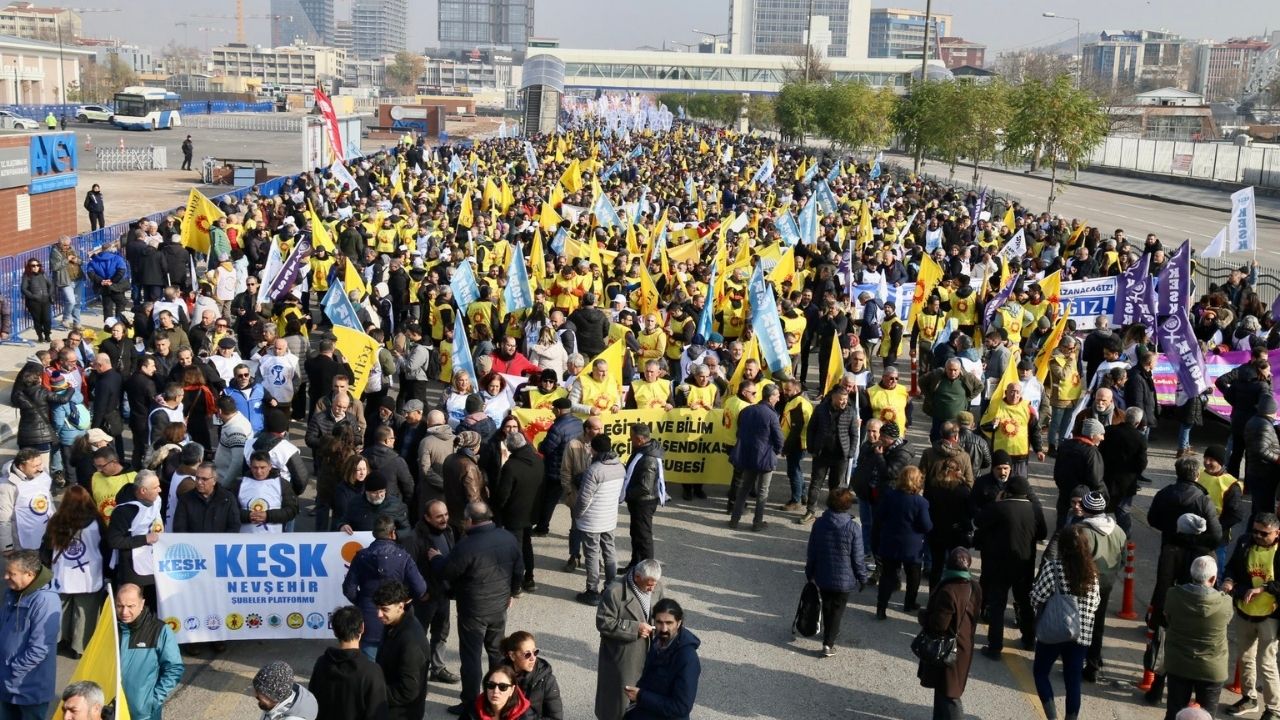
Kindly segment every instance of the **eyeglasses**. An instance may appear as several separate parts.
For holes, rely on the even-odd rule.
[[[540,649],[536,649],[524,651],[520,654],[523,658],[527,660],[535,658],[540,655]]]
[[[196,475],[194,479],[198,482],[206,482],[216,480],[215,476],[211,475]]]
[[[237,373],[233,377],[241,379],[248,378],[251,376],[247,373]]]
[[[514,686],[509,683],[487,682],[483,684],[485,690],[497,690],[501,692],[508,692]]]

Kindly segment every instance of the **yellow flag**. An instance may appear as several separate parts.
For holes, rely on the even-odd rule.
[[[566,169],[560,178],[560,182],[568,192],[573,193],[578,192],[582,186],[579,164],[578,160],[575,158]]]
[[[545,257],[541,233],[541,229],[535,229],[535,233],[530,246],[529,257],[531,268],[530,276],[540,288],[545,280]]]
[[[920,311],[924,308],[926,299],[932,291],[941,281],[943,277],[943,270],[931,256],[923,255],[911,306],[909,312],[910,316],[907,323],[907,333],[913,329]]]
[[[761,364],[761,360],[759,346],[757,337],[753,335],[751,339],[746,343],[742,357],[740,358],[728,383],[728,390],[729,394],[734,395],[738,392],[742,379],[747,361],[754,360]]]
[[[468,228],[474,227],[474,218],[471,193],[468,190],[464,195],[458,219],[458,225]]]
[[[796,270],[794,250],[789,247],[769,274],[767,279],[780,289],[783,282],[792,278],[795,274]]]
[[[106,704],[116,701],[115,719],[120,720],[130,720],[131,716],[121,684],[119,661],[119,639],[113,592],[108,584],[108,593],[104,601],[94,633],[90,639],[68,682],[94,681],[102,690]],[[54,720],[63,720],[62,707],[59,703],[53,716]]]
[[[634,224],[626,220],[627,229],[626,230],[626,244],[628,253],[632,255],[639,255],[641,250]]]
[[[539,223],[540,227],[549,231],[559,226],[563,219],[553,208],[550,203],[543,203],[539,217]]]
[[[596,361],[603,360],[607,362],[609,375],[612,380],[619,389],[622,385],[625,342],[614,341],[585,365],[583,371],[579,373],[579,377],[589,377]]]
[[[1006,386],[1019,382],[1017,365],[1020,358],[1020,350],[1015,347],[1011,351],[1006,368],[997,384],[986,411],[981,420],[982,424],[988,423],[1004,404],[1004,394]]]
[[[1082,224],[1074,230],[1069,239],[1067,245],[1068,250],[1074,247],[1088,230],[1087,224]]]
[[[1070,305],[1068,304],[1055,324],[1047,340],[1038,353],[1036,360],[1036,377],[1044,384],[1048,374],[1053,351],[1057,348],[1065,332],[1068,318],[1070,314]]]
[[[501,203],[502,195],[501,191],[491,178],[486,178],[483,193],[481,204],[481,209],[487,211]]]
[[[355,267],[353,262],[348,259],[345,262],[345,268],[343,279],[343,283],[345,290],[349,293],[353,290],[359,290],[362,298],[368,295],[368,289],[360,273]]]
[[[824,396],[840,383],[843,377],[844,371],[843,359],[839,342],[838,335],[833,336],[829,353],[828,365],[823,392]]]
[[[563,204],[565,198],[563,186],[557,183],[552,188],[549,198],[548,203],[554,211],[553,209]]]
[[[183,246],[203,254],[209,254],[211,249],[210,230],[214,221],[225,216],[224,212],[197,190],[190,189],[189,197],[181,227],[181,241]]]
[[[688,264],[696,263],[701,252],[701,243],[694,242],[672,247],[667,247],[665,256],[676,262],[684,262]]]
[[[507,181],[506,178],[503,178],[501,188],[502,193],[501,204],[501,211],[505,214],[510,207],[515,204],[514,194]]]
[[[658,309],[659,297],[658,291],[646,267],[642,264],[640,270],[640,281],[638,290],[637,305],[642,315],[647,315],[656,313]]]
[[[340,325],[336,325],[331,329],[335,336],[335,347],[341,354],[353,371],[351,390],[355,397],[361,397],[372,368],[378,361],[378,352],[381,346],[377,341],[362,332]]]
[[[1013,229],[1015,222],[1015,213],[1012,204],[1010,204],[1003,218],[1003,225],[1008,228]]]
[[[331,235],[324,224],[309,205],[307,211],[312,237],[312,243],[315,248],[323,248],[330,252],[334,252],[336,248]]]
[[[708,153],[711,149],[704,139],[700,139],[699,144],[699,153]]]
[[[873,236],[873,232],[872,221],[870,211],[870,200],[864,199],[861,204],[859,220],[858,249],[861,250],[866,244],[870,242]]]
[[[1056,309],[1060,302],[1061,288],[1061,272],[1053,272],[1038,282],[1043,296],[1050,305],[1050,310]]]

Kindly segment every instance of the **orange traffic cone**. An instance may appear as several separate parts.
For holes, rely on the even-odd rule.
[[[1155,677],[1154,671],[1149,669],[1144,669],[1141,679],[1137,684],[1138,689],[1144,692],[1150,691],[1154,683]]]
[[[1236,662],[1234,677],[1230,684],[1224,687],[1224,689],[1238,695],[1242,695],[1241,678],[1241,666],[1239,661]]]

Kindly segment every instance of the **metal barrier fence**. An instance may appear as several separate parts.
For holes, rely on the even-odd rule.
[[[95,151],[96,169],[101,172],[113,172],[137,170],[162,170],[167,169],[167,148],[154,146],[138,147],[115,147],[109,146],[98,146]]]
[[[294,133],[301,132],[305,118],[294,116],[290,117],[242,115],[200,115],[183,119],[184,125],[190,128],[235,130],[242,131]]]
[[[12,256],[0,258],[0,291],[9,301],[13,314],[12,331],[14,336],[32,327],[31,318],[21,295],[21,276],[28,260],[35,258],[48,266],[50,247],[40,247]],[[109,242],[121,240],[129,230],[130,221],[116,224],[72,238],[72,246],[86,264],[89,258]],[[257,186],[235,190],[212,197],[215,202],[232,198],[239,201],[251,192],[263,198],[279,195],[286,181],[293,180],[296,176],[274,178]],[[81,310],[86,310],[90,303],[97,299],[97,292],[82,279],[77,285]],[[147,221],[160,222],[167,216],[175,213],[181,208],[176,207],[144,216]],[[59,297],[53,306],[54,319],[60,316],[63,304]]]
[[[187,101],[181,103],[180,112],[184,115],[204,115],[212,113],[246,112],[251,113],[271,113],[275,111],[275,104],[269,101],[253,103],[238,101]],[[61,119],[64,115],[69,120],[74,120],[78,104],[38,104],[36,105],[6,105],[5,109],[17,115],[43,123],[49,113],[52,112],[55,118]],[[103,107],[111,107],[110,103],[103,103]]]
[[[1280,147],[1248,147],[1219,142],[1197,142],[1116,137],[1109,137],[1094,150],[1085,165],[1120,169],[1176,177],[1181,177],[1274,188],[1280,187]]]

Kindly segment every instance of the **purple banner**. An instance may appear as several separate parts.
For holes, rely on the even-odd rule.
[[[1203,354],[1195,336],[1187,311],[1181,308],[1167,317],[1162,323],[1159,338],[1161,349],[1168,358],[1172,360],[1179,387],[1183,388],[1189,395],[1197,395],[1212,387],[1207,378]]]
[[[1163,352],[1158,356],[1156,368],[1153,374],[1159,404],[1169,406],[1176,405],[1180,382],[1175,366],[1178,356],[1167,356]],[[1211,384],[1220,376],[1250,360],[1250,353],[1246,351],[1234,351],[1220,354],[1211,354],[1205,358],[1205,380]],[[1229,419],[1232,409],[1218,389],[1214,386],[1206,409],[1225,419]],[[1268,355],[1273,367],[1280,365],[1280,350],[1273,350]],[[1280,403],[1280,384],[1273,388],[1273,394]]]
[[[1171,255],[1158,277],[1159,288],[1157,313],[1161,316],[1171,315],[1180,310],[1186,311],[1189,303],[1191,281],[1189,240],[1187,240]]]
[[[1141,323],[1149,328],[1156,325],[1154,288],[1149,272],[1149,263],[1143,259],[1117,277],[1117,293],[1113,316],[1113,323],[1117,328],[1135,323]]]
[[[279,271],[272,280],[267,291],[267,296],[273,301],[277,301],[290,293],[297,281],[301,271],[302,265],[311,255],[312,247],[309,242],[303,241],[297,244],[284,262]]]
[[[984,329],[989,328],[996,313],[1007,301],[1022,273],[1012,274],[1008,281],[998,294],[988,303],[984,309]]]

